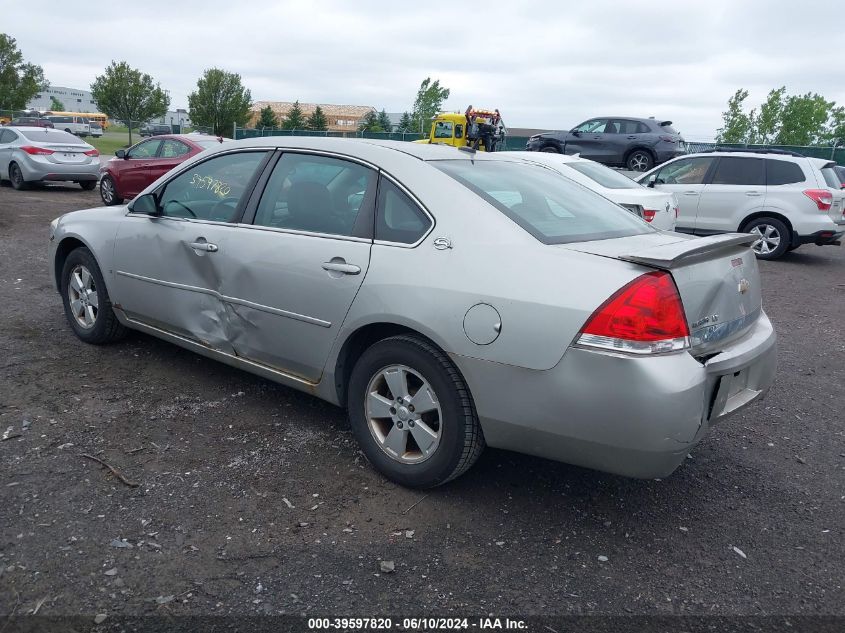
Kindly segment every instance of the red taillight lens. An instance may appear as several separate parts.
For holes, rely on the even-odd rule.
[[[644,209],[643,210],[643,219],[647,222],[652,222],[657,212],[656,210]]]
[[[92,149],[83,153],[87,156],[95,157],[99,156],[99,151],[96,149]]]
[[[582,329],[577,343],[587,346],[639,354],[648,354],[681,350],[688,347],[689,331],[681,299],[672,277],[664,271],[656,271],[642,275],[619,290],[594,312]]]
[[[50,155],[54,153],[54,151],[49,149],[36,147],[32,146],[23,146],[19,148],[28,154],[33,155]]]
[[[679,207],[677,206],[674,207],[675,218],[677,219],[679,215]]]
[[[820,211],[827,211],[831,208],[833,200],[833,195],[829,190],[821,189],[809,189],[802,192],[814,201]]]

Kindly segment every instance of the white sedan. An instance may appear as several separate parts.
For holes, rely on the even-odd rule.
[[[548,167],[598,193],[641,217],[656,228],[663,230],[674,231],[678,212],[678,205],[674,194],[646,188],[617,171],[591,160],[585,159],[577,155],[567,155],[552,153],[520,151],[508,153]]]

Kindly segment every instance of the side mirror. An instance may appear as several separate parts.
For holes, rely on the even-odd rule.
[[[115,151],[115,157],[123,159],[127,158],[126,152],[122,149],[119,149]]]
[[[576,129],[572,129],[570,133],[575,136],[577,137],[581,135],[581,132]]]
[[[648,178],[648,182],[646,186],[649,188],[654,188],[657,183],[657,174],[653,174]]]
[[[152,193],[148,193],[138,197],[130,204],[129,209],[132,213],[144,214],[152,216],[161,216],[162,211],[154,194]]]

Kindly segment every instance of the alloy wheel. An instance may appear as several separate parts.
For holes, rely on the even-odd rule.
[[[750,232],[756,239],[751,246],[755,253],[765,255],[773,252],[779,247],[781,240],[781,235],[777,228],[768,224],[759,224],[752,228]]]
[[[365,403],[365,413],[370,432],[381,450],[396,461],[405,464],[416,464],[429,459],[436,451],[442,435],[442,417],[440,404],[432,387],[423,376],[411,368],[404,365],[391,365],[381,369],[372,377],[367,388]]]
[[[100,184],[100,188],[101,196],[103,200],[106,204],[110,204],[113,200],[115,195],[114,184],[110,178],[106,177],[101,180]]]
[[[632,171],[636,171],[641,172],[645,171],[648,167],[648,160],[646,156],[641,152],[637,152],[630,157],[629,162],[629,166]]]
[[[99,301],[97,290],[92,273],[84,266],[80,264],[73,268],[71,272],[68,287],[68,296],[71,312],[77,324],[84,329],[91,329],[96,323]]]

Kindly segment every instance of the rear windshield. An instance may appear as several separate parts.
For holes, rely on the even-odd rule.
[[[78,145],[84,143],[75,136],[67,132],[46,128],[34,130],[19,131],[22,135],[31,141],[43,143],[57,143]]]
[[[678,134],[678,132],[670,125],[660,125],[658,126],[661,132],[664,132],[668,134]]]
[[[594,181],[603,187],[613,189],[624,189],[637,188],[640,186],[629,178],[601,164],[592,162],[575,162],[565,164],[565,166],[581,173]]]
[[[833,167],[827,167],[820,170],[822,174],[828,187],[838,189],[842,186],[838,175]]]
[[[642,220],[596,193],[544,167],[522,163],[495,161],[446,160],[430,162],[433,166],[455,179],[492,205],[544,244],[557,244],[606,239],[649,233],[655,231]]]

